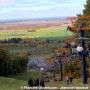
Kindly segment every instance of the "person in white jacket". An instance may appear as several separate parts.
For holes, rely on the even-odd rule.
[[[83,49],[84,50],[82,46],[79,44],[77,47],[77,51],[80,57],[82,54]]]

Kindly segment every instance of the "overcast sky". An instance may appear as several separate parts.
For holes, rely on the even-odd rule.
[[[51,17],[55,17],[70,16],[76,16],[76,14],[82,13],[82,11],[84,8],[84,6],[82,5],[86,4],[86,0],[0,0],[0,20],[14,19],[29,18],[38,18]]]

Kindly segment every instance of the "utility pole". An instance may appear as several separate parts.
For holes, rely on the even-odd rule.
[[[82,54],[82,72],[83,80],[83,84],[86,84],[87,83],[87,79],[86,66],[86,62],[85,55],[85,51],[83,51]],[[84,49],[85,47],[85,42],[83,38],[84,38],[84,30],[80,30],[81,43],[81,45]]]

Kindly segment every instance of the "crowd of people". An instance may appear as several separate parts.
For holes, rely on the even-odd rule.
[[[72,55],[76,55],[80,57],[81,56],[83,51],[85,52],[86,57],[89,56],[90,56],[90,47],[86,44],[84,48],[79,44],[77,46],[76,43],[72,42],[71,44],[67,43],[65,43],[63,44],[63,48],[71,48]]]
[[[32,78],[34,79],[30,78],[29,77],[28,83],[29,87],[40,87],[38,86],[44,87],[45,85],[45,81],[43,77],[40,79],[36,78],[38,79]]]
[[[29,87],[45,87],[45,82],[50,82],[48,81],[52,80],[52,78],[48,76],[44,77],[43,77],[40,79],[36,78],[38,79],[32,78],[34,79],[30,78],[29,77],[28,83]],[[73,77],[71,76],[67,77],[69,76],[66,76],[65,79],[67,85],[72,84],[73,80]],[[57,82],[58,81],[55,77],[54,80],[54,82]],[[59,81],[60,81],[60,80],[59,79]]]
[[[84,48],[79,44],[78,46],[74,44],[73,46],[72,44],[72,54],[74,55],[78,55],[80,58],[80,55],[81,57],[83,50],[86,56],[90,56],[90,47],[86,44]]]

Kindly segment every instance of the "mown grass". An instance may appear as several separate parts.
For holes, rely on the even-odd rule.
[[[27,86],[28,84],[28,79],[31,77],[32,78],[36,77],[37,78],[41,77],[41,72],[36,72],[32,71],[34,72],[27,72],[19,74],[14,76],[8,77],[0,77],[0,90],[22,90],[20,89],[21,87],[22,86]]]
[[[28,80],[30,77],[33,78],[35,77],[38,78],[42,76],[41,74],[42,73],[37,71],[33,71],[31,72],[27,72],[19,74],[14,76],[8,77],[0,77],[0,90],[22,90],[20,88],[23,86],[27,86]],[[88,84],[82,84],[82,78],[78,78],[80,79],[74,79],[72,84],[67,85],[66,80],[65,82],[65,78],[64,81],[60,81],[54,82],[54,79],[50,80],[50,82],[45,83],[45,86],[48,87],[59,87],[57,88],[64,87],[88,87],[89,89],[87,90],[90,90],[90,79],[88,79]],[[71,89],[67,89],[65,90],[69,90]],[[77,90],[81,90],[83,89],[79,89]],[[58,90],[60,90],[59,88]]]
[[[59,81],[55,82],[51,81],[48,83],[46,83],[46,86],[53,87],[57,87],[58,89],[56,90],[64,90],[59,88],[64,87],[88,87],[88,89],[77,89],[80,90],[90,90],[90,79],[88,80],[88,84],[82,84],[82,82],[81,78],[79,79],[74,79],[72,83],[67,85],[66,81],[65,80],[63,81]],[[76,89],[64,89],[67,90],[78,90]]]

